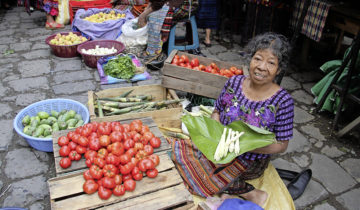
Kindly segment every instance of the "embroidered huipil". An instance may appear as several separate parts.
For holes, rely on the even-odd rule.
[[[274,132],[278,141],[289,140],[293,137],[293,127],[294,107],[293,100],[289,93],[282,88],[269,98],[263,101],[253,101],[247,98],[243,93],[242,86],[245,76],[240,75],[238,76],[233,76],[226,82],[222,91],[215,103],[215,108],[220,112],[220,122],[225,125],[227,125],[234,121],[241,120],[249,124]],[[248,152],[239,156],[238,158],[242,158],[254,160],[257,158],[266,158],[270,155],[264,154],[257,154]]]

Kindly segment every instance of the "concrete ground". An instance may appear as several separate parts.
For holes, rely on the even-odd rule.
[[[149,71],[153,79],[134,83],[128,83],[109,85],[100,85],[97,70],[85,66],[80,57],[65,59],[54,56],[45,42],[45,38],[58,31],[50,31],[45,29],[45,13],[35,12],[30,16],[24,12],[23,6],[9,11],[0,11],[0,136],[0,207],[23,207],[35,210],[42,209],[50,209],[49,190],[46,181],[55,176],[53,153],[40,152],[31,148],[24,139],[15,132],[12,125],[14,118],[19,111],[28,105],[41,100],[53,98],[68,98],[76,100],[87,105],[87,90],[97,91],[110,88],[152,84],[161,84],[161,71]],[[313,97],[309,91],[313,84],[322,76],[312,72],[299,72],[292,70],[284,78],[281,85],[291,93],[295,101],[295,113],[294,136],[286,153],[274,156],[273,161],[274,167],[297,171],[309,168],[313,170],[313,176],[303,195],[295,201],[297,209],[313,209],[317,210],[346,209],[352,210],[360,208],[360,170],[359,166],[360,162],[358,151],[348,144],[330,135],[332,118],[326,116],[313,113]],[[239,53],[241,47],[235,43],[228,48],[214,40],[210,48],[201,45],[203,53],[211,58],[240,64],[241,60]],[[204,37],[203,31],[199,29],[199,37]],[[13,49],[13,53],[6,55],[9,51]],[[71,26],[67,26],[65,30],[69,30]]]

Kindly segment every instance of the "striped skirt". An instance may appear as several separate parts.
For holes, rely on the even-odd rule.
[[[245,180],[255,179],[261,176],[266,168],[270,160],[270,158],[263,159],[249,160],[237,158],[229,164],[221,165],[215,165],[202,154],[190,140],[172,140],[172,152],[171,157],[184,181],[185,185],[191,193],[203,197],[208,197],[222,192],[230,194],[242,194],[250,191],[254,189],[253,186],[245,182]]]

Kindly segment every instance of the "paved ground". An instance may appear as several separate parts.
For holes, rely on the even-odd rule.
[[[54,33],[44,28],[44,13],[36,12],[29,16],[20,8],[5,12],[0,10],[0,135],[0,207],[11,206],[25,207],[31,209],[50,209],[49,192],[46,181],[55,175],[53,154],[37,151],[28,146],[27,142],[13,130],[12,122],[18,112],[29,104],[45,99],[62,97],[76,100],[87,104],[87,90],[99,91],[103,89],[136,85],[161,84],[161,73],[157,71],[149,71],[153,79],[131,84],[120,84],[103,86],[99,84],[99,77],[96,70],[86,67],[79,57],[68,59],[59,58],[52,55],[44,41],[46,37]],[[313,106],[312,102],[313,98],[309,93],[309,89],[322,76],[309,72],[298,73],[293,70],[283,79],[282,84],[292,95],[296,101],[294,138],[291,142],[287,152],[274,157],[273,164],[280,168],[298,171],[311,167],[313,173],[313,177],[304,194],[294,202],[298,209],[313,209],[317,210],[328,209],[359,209],[360,203],[360,170],[359,166],[360,160],[356,150],[336,139],[330,135],[330,118],[312,113]],[[240,63],[240,57],[238,52],[241,48],[235,43],[232,48],[227,48],[213,41],[213,47],[201,50],[208,57],[236,63]],[[14,50],[14,54],[3,55],[6,50]],[[204,36],[203,32],[199,29],[200,37]]]

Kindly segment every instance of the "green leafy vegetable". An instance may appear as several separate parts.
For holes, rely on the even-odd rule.
[[[225,126],[219,122],[207,117],[199,116],[201,117],[196,117],[189,115],[184,115],[182,118],[182,122],[186,125],[192,140],[201,152],[211,161],[216,164],[225,164],[230,162],[237,157],[234,152],[230,152],[222,159],[218,161],[215,161],[214,156],[216,149],[221,137],[223,130]],[[239,138],[240,148],[240,154],[253,150],[257,148],[263,147],[276,142],[275,135],[274,133],[259,128],[245,123],[241,121],[235,121],[225,127],[238,131],[242,131],[245,133]]]
[[[132,59],[128,56],[127,55],[123,56],[119,55],[117,58],[109,60],[104,66],[104,72],[108,75],[117,78],[129,80],[130,79],[135,75],[135,72],[136,68],[132,61]]]

